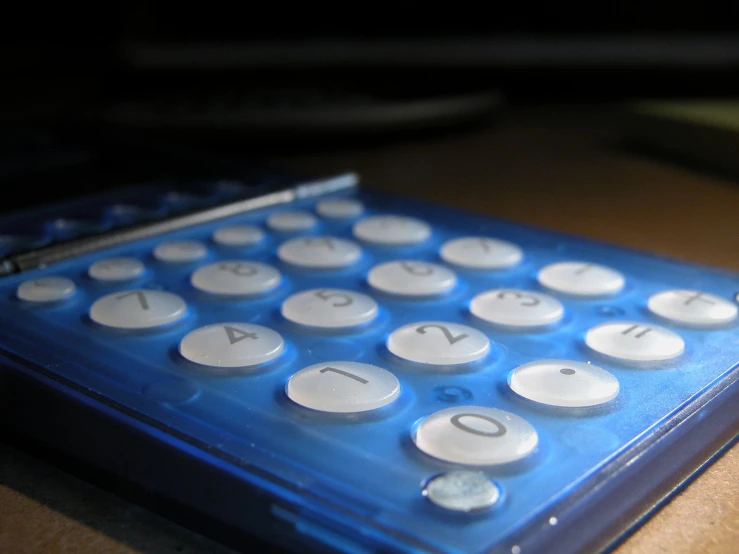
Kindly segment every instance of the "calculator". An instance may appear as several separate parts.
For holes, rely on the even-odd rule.
[[[212,181],[177,188],[177,182],[144,185],[6,215],[0,221],[0,418],[3,426],[234,530],[296,552],[530,553],[593,552],[610,548],[698,470],[735,441],[739,424],[739,274],[650,255],[404,197],[373,192],[350,173],[314,179],[290,176],[266,182]]]

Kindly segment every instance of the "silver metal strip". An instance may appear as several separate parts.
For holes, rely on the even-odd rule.
[[[158,221],[121,228],[97,235],[75,239],[10,256],[0,261],[0,277],[37,268],[41,268],[70,258],[133,241],[205,223],[243,213],[271,206],[290,203],[302,199],[320,196],[357,187],[360,178],[354,173],[346,173],[334,177],[298,184],[286,189],[270,193],[188,213]]]

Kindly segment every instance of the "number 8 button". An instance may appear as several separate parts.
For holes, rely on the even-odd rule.
[[[508,463],[522,459],[534,451],[538,443],[538,436],[536,431],[528,422],[516,415],[499,409],[476,406],[460,406],[441,410],[427,417],[419,424],[412,437],[415,444],[425,454],[444,461],[467,465],[492,465]]]

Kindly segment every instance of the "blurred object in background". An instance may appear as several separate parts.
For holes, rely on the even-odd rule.
[[[116,130],[187,141],[260,144],[313,143],[326,139],[402,136],[402,131],[448,130],[464,124],[493,121],[505,104],[612,102],[630,98],[694,97],[739,94],[739,82],[731,78],[739,68],[738,3],[671,3],[667,6],[627,2],[598,4],[597,8],[569,14],[559,6],[512,5],[494,18],[464,8],[416,11],[410,24],[401,20],[401,12],[374,8],[358,14],[312,10],[307,15],[281,7],[277,17],[265,6],[245,14],[242,7],[210,2],[191,5],[169,1],[144,0],[125,3],[112,12],[104,8],[48,7],[41,18],[30,7],[24,16],[5,21],[9,32],[0,56],[6,75],[1,114],[5,120],[49,119],[88,123]]]

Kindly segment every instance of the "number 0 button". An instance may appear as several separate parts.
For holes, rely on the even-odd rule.
[[[144,329],[158,327],[172,323],[184,317],[187,310],[184,300],[178,296],[169,292],[153,290],[128,290],[130,291],[117,292],[103,296],[92,304],[89,314],[93,321],[104,326],[122,329]]]
[[[355,413],[368,411],[387,406],[397,399],[400,394],[400,382],[391,372],[376,366],[353,362],[336,361],[322,363],[307,367],[293,375],[289,380],[286,387],[286,394],[294,402],[304,407],[323,412],[338,413]]]
[[[459,406],[439,411],[425,418],[418,426],[413,436],[414,443],[425,454],[444,461],[466,465],[495,465],[517,461],[531,454],[538,444],[538,436],[536,431],[527,421],[516,415],[499,409],[476,406]]]
[[[354,291],[335,289],[314,289],[295,294],[286,299],[281,308],[282,315],[288,320],[301,325],[320,328],[344,328],[357,326],[371,321],[378,316],[378,305],[371,297]]]
[[[278,333],[268,328],[259,325],[240,323],[220,323],[206,326],[196,329],[185,336],[180,343],[179,348],[180,354],[188,360],[194,363],[210,367],[233,368],[243,368],[255,366],[272,360],[278,357],[284,350],[284,341]]]
[[[434,365],[458,365],[472,362],[483,358],[490,350],[489,340],[484,334],[474,328],[454,323],[430,321],[425,321],[406,325],[395,330],[389,337],[387,341],[388,350],[400,358],[423,364]]]

